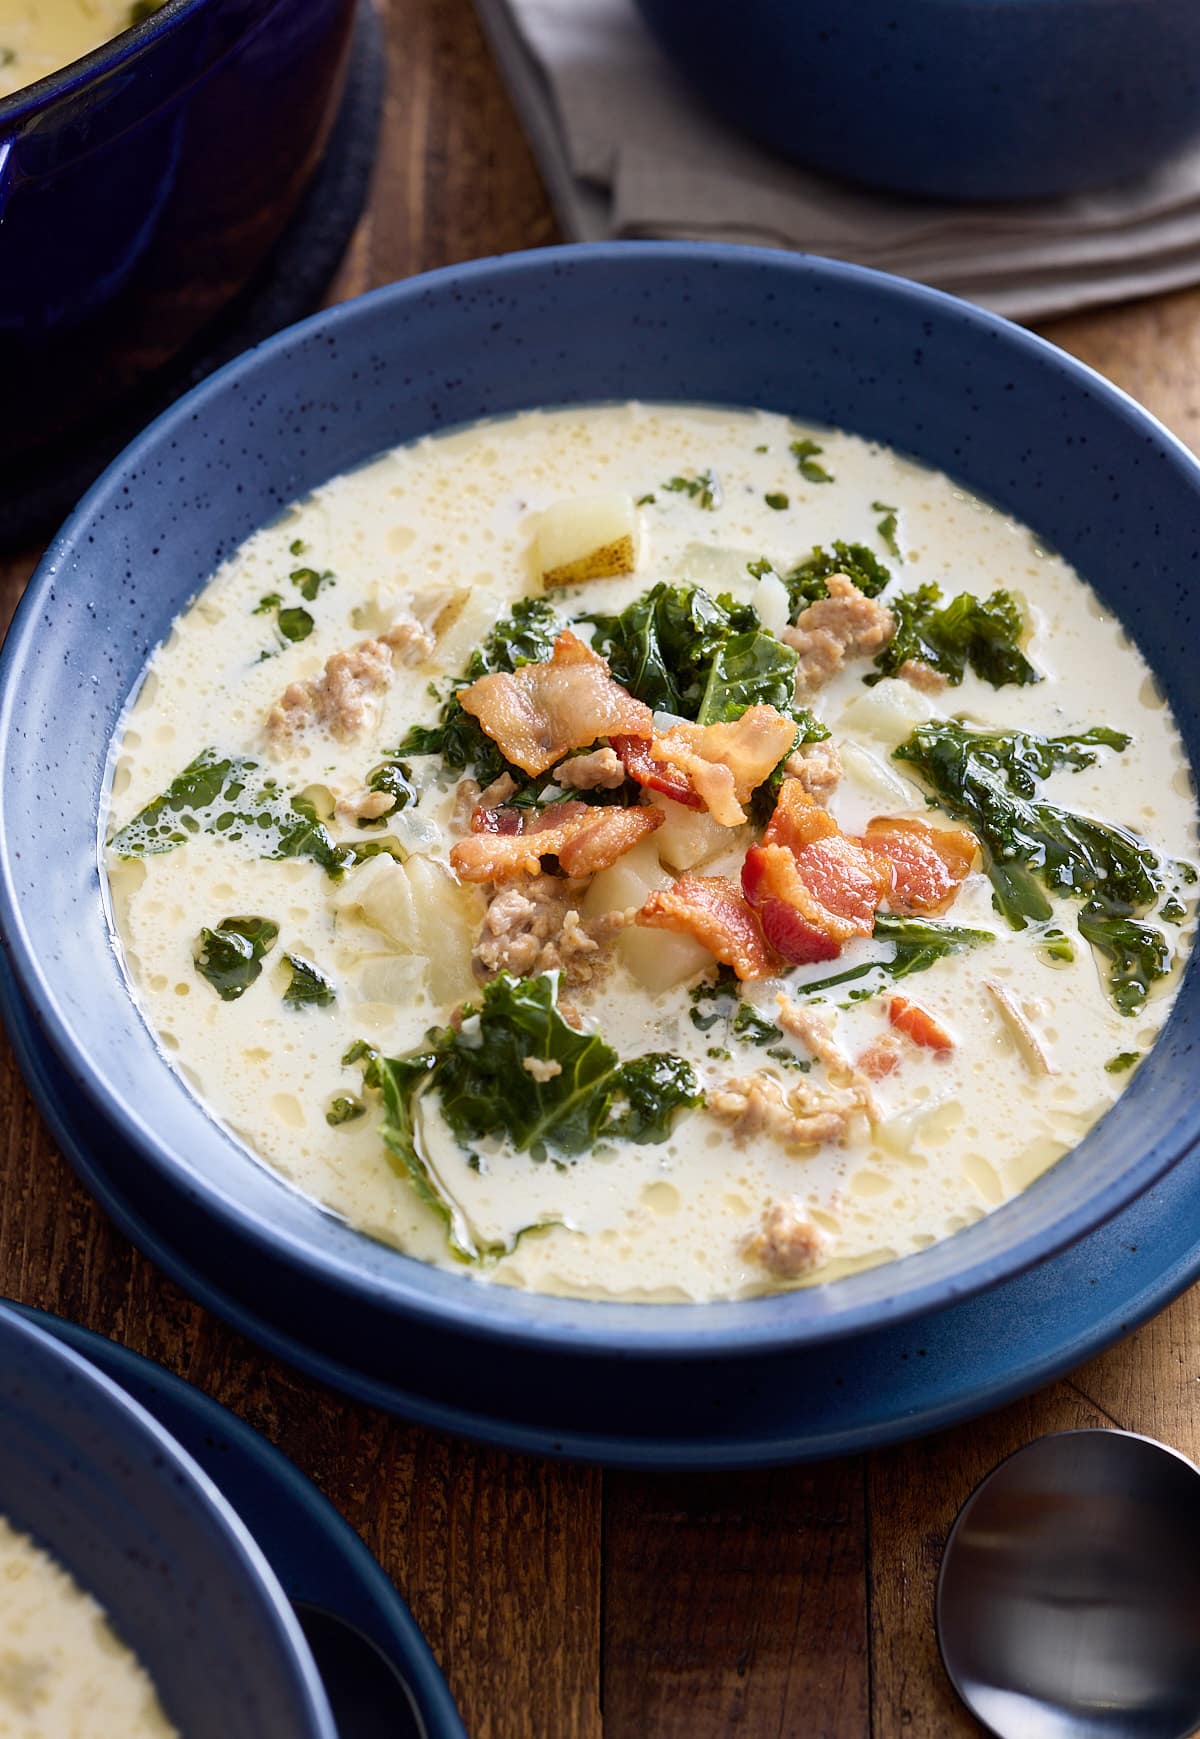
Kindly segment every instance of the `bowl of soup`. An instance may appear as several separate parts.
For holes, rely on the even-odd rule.
[[[343,85],[354,0],[62,0],[0,0],[0,366],[6,406],[0,456],[24,455],[94,417],[178,352],[249,282],[294,210],[319,160]]]
[[[991,201],[1065,196],[1146,175],[1194,142],[1200,130],[1200,86],[1195,73],[1200,21],[1188,0],[911,0],[857,0],[852,8],[784,0],[750,0],[734,21],[720,0],[638,0],[639,10],[665,54],[717,113],[764,144],[804,165],[870,185],[924,197]]]
[[[940,294],[856,268],[750,250],[650,245],[557,250],[454,269],[384,290],[303,324],[222,373],[148,430],[92,492],[50,552],[8,640],[1,678],[3,927],[19,1016],[82,1109],[63,1139],[131,1231],[214,1305],[359,1393],[633,1420],[697,1407],[697,1362],[755,1378],[809,1349],[942,1308],[1045,1260],[1129,1204],[1195,1143],[1187,1060],[1194,1010],[1196,712],[1184,632],[1199,475],[1192,457],[1119,393],[1041,341]]]
[[[282,1588],[246,1529],[199,1467],[148,1413],[84,1359],[7,1308],[0,1310],[0,1383],[6,1424],[0,1444],[0,1632],[5,1640],[0,1682],[0,1727],[19,1738],[46,1733],[136,1739],[245,1735],[247,1739],[333,1739],[335,1730],[317,1670]]]

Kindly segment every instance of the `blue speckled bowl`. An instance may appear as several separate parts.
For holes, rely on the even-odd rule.
[[[1005,1208],[925,1252],[821,1288],[740,1303],[645,1308],[525,1295],[419,1264],[350,1230],[247,1160],[165,1063],[129,999],[107,927],[96,843],[108,740],[146,658],[217,563],[296,495],[398,441],[490,413],[624,396],[761,406],[858,431],[944,469],[1021,517],[1073,561],[1123,619],[1162,681],[1194,760],[1200,759],[1200,701],[1192,654],[1200,557],[1200,465],[1123,394],[1039,339],[940,293],[856,268],[779,253],[670,244],[564,248],[458,267],[376,292],[287,331],[205,383],[146,431],[84,500],[33,579],[0,661],[0,932],[28,1014],[29,1039],[52,1055],[115,1192],[210,1284],[215,1303],[243,1321],[271,1323],[334,1381],[352,1363],[358,1393],[416,1392],[481,1413],[521,1404],[603,1430],[616,1418],[697,1419],[722,1402],[720,1365],[732,1359],[767,1393],[793,1352],[942,1308],[1041,1262],[1129,1204],[1196,1143],[1200,1128],[1192,1052],[1200,1025],[1200,978],[1193,962],[1164,1036],[1116,1106],[1073,1153]]]
[[[636,0],[642,13],[669,58],[723,117],[767,145],[807,165],[901,192],[959,199],[1014,199],[1066,194],[1143,174],[1200,135],[1200,7],[1192,0],[739,0]]]
[[[5,1307],[0,1310],[0,1514],[51,1552],[104,1607],[117,1631],[150,1673],[167,1713],[186,1739],[338,1739],[320,1679],[290,1605],[259,1548],[209,1478],[154,1418],[86,1360]]]

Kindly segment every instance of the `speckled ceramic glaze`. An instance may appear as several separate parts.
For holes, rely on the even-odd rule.
[[[88,1362],[9,1309],[0,1310],[0,1513],[50,1551],[103,1606],[118,1633],[148,1669],[169,1717],[188,1739],[338,1739],[315,1666],[282,1590],[261,1552],[210,1480],[149,1413]]]
[[[903,192],[951,198],[1014,199],[1064,194],[1141,175],[1200,134],[1200,8],[1191,0],[743,0],[636,0],[664,52],[723,117],[770,147],[813,167]]]
[[[1200,994],[1194,962],[1162,1039],[1117,1104],[1077,1149],[1014,1201],[919,1255],[819,1288],[752,1301],[652,1308],[579,1302],[479,1286],[364,1239],[245,1159],[162,1060],[127,995],[105,918],[96,833],[108,740],[146,657],[219,561],[299,493],[396,442],[460,421],[541,404],[641,397],[762,406],[873,436],[952,474],[1026,521],[1068,558],[1122,617],[1163,684],[1192,757],[1200,756],[1200,705],[1191,656],[1200,547],[1200,465],[1144,413],[1089,371],[1025,332],[938,293],[852,267],[751,250],[649,244],[556,250],[469,265],[385,289],[293,328],[210,380],[154,425],[91,492],[47,557],[28,593],[0,665],[0,924],[27,1023],[27,1055],[48,1057],[42,1098],[69,1105],[107,1197],[125,1204],[125,1223],[216,1304],[361,1393],[478,1423],[520,1409],[537,1415],[540,1444],[556,1446],[555,1417],[569,1418],[574,1442],[619,1451],[646,1419],[696,1432],[736,1403],[769,1440],[763,1410],[814,1348],[944,1310],[1045,1260],[1129,1205],[1194,1146],[1200,1125],[1192,1083]],[[819,1397],[837,1443],[838,1387],[855,1360],[822,1362]],[[1175,1252],[1162,1269],[1186,1276],[1186,1252]],[[787,1442],[804,1438],[792,1406]]]
[[[355,0],[167,0],[159,14],[48,78],[0,101],[0,458],[27,452],[109,404],[182,347],[246,283],[289,218],[319,158],[341,89]]]

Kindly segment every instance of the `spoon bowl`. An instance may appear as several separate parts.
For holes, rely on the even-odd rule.
[[[1200,1725],[1200,1471],[1184,1457],[1144,1436],[1098,1428],[1045,1436],[1013,1454],[986,1478],[964,1505],[947,1541],[937,1588],[936,1618],[939,1643],[948,1675],[968,1708],[1000,1739],[1184,1739]]]

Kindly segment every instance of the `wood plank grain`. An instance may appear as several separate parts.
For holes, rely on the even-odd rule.
[[[609,1475],[605,1493],[605,1605],[603,1702],[605,1739],[683,1739],[732,1734],[788,1736],[792,1739],[860,1739],[867,1726],[867,1616],[864,1565],[865,1516],[862,1462],[851,1459],[812,1467],[731,1475]]]

